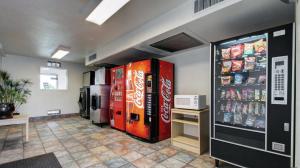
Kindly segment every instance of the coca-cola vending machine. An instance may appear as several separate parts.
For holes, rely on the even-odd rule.
[[[119,130],[124,131],[126,130],[126,104],[125,93],[126,88],[125,81],[125,65],[121,66],[119,66],[111,69],[111,87],[110,106],[110,124],[112,128],[115,128]]]
[[[174,64],[156,59],[153,59],[130,63],[126,67],[126,132],[134,136],[141,138],[150,142],[155,142],[169,138],[171,133],[170,112],[173,106],[174,74]]]

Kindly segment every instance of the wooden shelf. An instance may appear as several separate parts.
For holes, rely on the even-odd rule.
[[[182,135],[184,136],[178,136],[173,138],[172,140],[177,142],[193,146],[197,148],[201,147],[200,146],[199,142],[199,138],[186,135]]]
[[[186,118],[182,119],[172,119],[173,122],[175,122],[179,123],[192,125],[197,126],[199,125],[197,120],[189,118]]]
[[[172,116],[171,129],[171,139],[172,145],[198,154],[201,154],[207,151],[209,144],[209,116],[208,109],[199,110],[173,109],[171,111]],[[193,126],[193,127],[197,129],[196,134],[195,136],[191,136],[187,135],[184,134],[184,129],[185,125]]]

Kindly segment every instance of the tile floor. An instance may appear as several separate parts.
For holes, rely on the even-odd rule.
[[[176,168],[187,167],[210,168],[214,167],[214,162],[207,154],[200,156],[171,146],[170,141],[166,140],[155,144],[151,144],[139,141],[123,133],[107,127],[103,128],[93,125],[87,120],[77,117],[66,118],[40,122],[30,122],[30,141],[25,143],[24,130],[24,126],[12,126],[0,127],[0,164],[3,163],[30,157],[47,153],[54,152],[59,161],[64,168],[106,168],[104,167],[113,168],[136,168],[147,168],[151,167],[160,168]]]

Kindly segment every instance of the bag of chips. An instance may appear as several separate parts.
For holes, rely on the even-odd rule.
[[[253,102],[250,102],[248,108],[248,114],[254,115],[255,110],[255,106]]]
[[[247,117],[245,125],[251,127],[253,127],[256,119],[255,116],[254,116],[250,114],[247,116]]]
[[[229,99],[227,100],[231,99],[231,92],[232,91],[228,90],[226,92],[226,99]]]
[[[261,101],[266,101],[266,90],[262,90],[261,99]]]
[[[256,57],[247,57],[245,58],[245,62],[244,69],[247,70],[254,70],[255,69],[256,61]]]
[[[233,60],[232,63],[232,70],[233,72],[237,72],[242,71],[243,67],[243,61],[241,60]]]
[[[255,89],[255,100],[260,100],[260,90],[259,89]]]
[[[225,73],[229,73],[231,70],[232,62],[230,61],[223,61],[222,66],[222,73],[224,74]]]
[[[222,76],[221,79],[221,84],[224,85],[230,85],[232,80],[232,76]]]
[[[267,44],[266,41],[265,41],[262,39],[254,43],[254,48],[256,53],[265,53],[266,51]]]
[[[261,84],[265,84],[266,82],[266,75],[260,75],[258,79],[258,83]]]
[[[226,95],[226,91],[223,89],[222,91],[221,89],[221,94],[220,98],[223,99],[225,99]]]
[[[238,112],[236,113],[234,113],[234,124],[242,124],[242,114]]]
[[[243,44],[238,44],[240,45],[232,46],[231,49],[231,59],[234,59],[241,58],[244,52],[244,48]]]
[[[244,46],[244,55],[246,56],[255,54],[254,53],[254,47],[253,43],[245,43]]]
[[[243,104],[242,114],[243,113],[245,115],[249,114],[248,113],[248,104],[244,103],[246,104]]]
[[[255,104],[255,115],[258,115],[259,117],[260,113],[260,105],[257,101]]]
[[[233,115],[234,114],[230,112],[226,112],[225,114],[224,112],[224,117],[223,121],[226,123],[231,123],[232,121]]]
[[[222,49],[221,51],[223,60],[224,59],[230,59],[231,52],[231,48],[227,48],[229,49]]]
[[[248,88],[247,92],[248,98],[248,100],[253,100],[255,97],[255,91],[252,89]]]
[[[234,84],[239,85],[243,83],[244,76],[241,74],[235,74],[235,77]]]
[[[236,99],[236,93],[234,89],[232,87],[230,90],[231,99],[234,100]]]
[[[226,109],[224,109],[228,112],[231,112],[231,105],[232,105],[231,101],[228,101],[226,105]]]
[[[260,116],[257,120],[256,118],[255,125],[253,125],[257,128],[263,128],[264,130],[265,126],[265,122],[264,118],[260,118]]]
[[[248,90],[246,89],[242,89],[242,100],[247,100],[248,98]]]
[[[257,65],[256,63],[257,66],[262,68],[266,68],[267,61],[266,57],[264,57],[258,56],[257,59]]]
[[[238,101],[242,100],[242,97],[240,89],[236,89],[236,94],[237,100],[240,100]]]
[[[246,83],[249,84],[255,84],[256,82],[256,78],[254,77],[249,77]]]

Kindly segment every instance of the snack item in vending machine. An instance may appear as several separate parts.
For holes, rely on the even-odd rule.
[[[229,112],[225,112],[227,113],[224,113],[224,117],[223,121],[226,123],[231,123],[232,121],[233,113]]]
[[[222,73],[224,74],[225,73],[229,73],[231,70],[232,62],[230,61],[223,61],[222,64]]]
[[[230,85],[231,84],[232,76],[222,76],[221,79],[221,84],[224,85]]]
[[[261,101],[266,101],[266,90],[262,90],[261,97]]]
[[[259,128],[260,128],[264,129],[265,127],[265,119],[262,117],[258,117],[255,122],[255,123],[254,127]]]
[[[256,82],[256,77],[250,77],[248,78],[246,83],[249,84],[255,84]]]
[[[236,112],[238,113],[242,113],[243,111],[243,104],[241,103],[237,103],[237,108]]]
[[[247,117],[245,125],[251,127],[253,127],[256,119],[255,116],[254,116],[250,114],[247,116]]]
[[[224,90],[221,90],[221,96],[220,97],[221,99],[225,99],[226,97],[226,90],[222,89]]]
[[[242,71],[243,67],[243,61],[241,60],[233,60],[232,63],[232,70],[233,72],[237,72]]]
[[[237,100],[240,100],[238,101],[242,100],[242,97],[240,89],[236,89],[236,94]]]
[[[242,124],[242,120],[243,122],[242,118],[242,114],[238,112],[236,113],[234,113],[234,124]]]
[[[250,70],[251,71],[255,69],[256,61],[256,57],[247,57],[245,58],[245,62],[244,69],[246,70]]]
[[[257,59],[257,66],[263,68],[265,68],[267,63],[267,61],[266,57],[264,57],[258,56]]]
[[[254,53],[254,44],[252,43],[244,43],[244,55],[246,56],[255,54]]]
[[[236,94],[235,89],[231,88],[230,91],[231,99],[234,100],[236,99]]]
[[[241,58],[244,52],[244,45],[242,44],[237,44],[239,45],[232,46],[231,49],[231,59],[234,59]]]
[[[260,105],[257,101],[255,104],[255,115],[259,116],[260,114]]]
[[[231,112],[231,105],[232,105],[231,101],[228,101],[226,105],[226,110],[225,108],[226,112]]]
[[[223,60],[224,59],[230,59],[231,49],[232,48],[228,48],[226,49],[222,49],[221,51]]]
[[[249,88],[247,90],[248,100],[253,100],[255,97],[255,91],[253,89]]]
[[[266,110],[266,106],[267,105],[263,104],[261,106],[261,112],[260,112],[262,116],[265,116]]]
[[[247,100],[248,98],[248,90],[246,89],[242,89],[242,100]]]
[[[226,92],[226,99],[229,99],[227,100],[231,99],[231,92],[232,91],[228,90]]]
[[[255,109],[255,104],[252,102],[250,102],[248,106],[248,114],[254,115]]]
[[[236,113],[237,109],[237,102],[233,102],[232,104],[231,111],[232,113]]]
[[[220,111],[223,112],[225,111],[226,106],[223,104],[221,104],[220,107]]]
[[[255,89],[255,100],[260,100],[260,90],[259,89]]]
[[[244,79],[244,75],[240,74],[235,74],[235,78],[234,83],[236,85],[241,85],[242,84]]]
[[[259,40],[256,42],[254,42],[254,48],[256,53],[265,53],[266,51],[267,44],[266,41],[265,42],[262,38],[261,40]]]
[[[246,103],[244,104],[243,105],[242,113],[245,115],[249,114],[248,113],[248,104]]]
[[[266,75],[260,75],[258,79],[258,83],[261,84],[265,84],[266,80]]]

